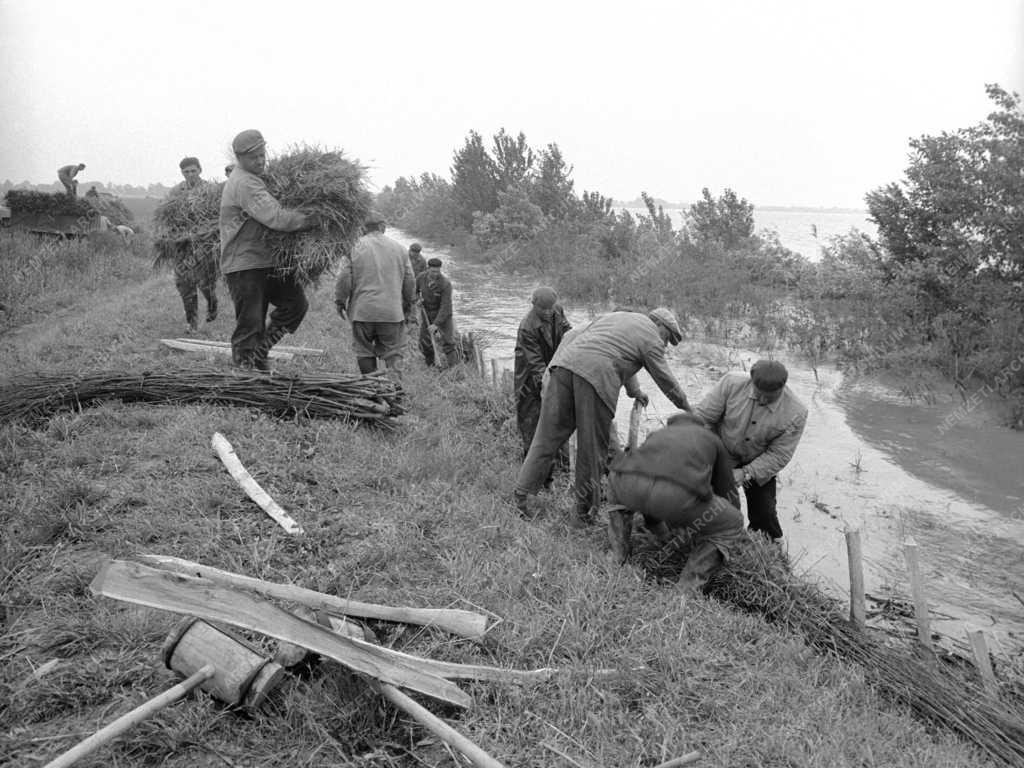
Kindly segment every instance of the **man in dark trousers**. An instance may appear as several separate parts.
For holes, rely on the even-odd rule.
[[[77,196],[78,183],[75,177],[80,171],[85,169],[85,164],[69,164],[58,169],[58,178],[64,187],[68,196],[73,198]]]
[[[732,460],[721,440],[706,428],[700,419],[688,412],[671,416],[666,427],[651,433],[642,445],[619,455],[609,466],[609,539],[613,556],[620,564],[628,560],[631,550],[631,520],[635,511],[643,514],[649,528],[695,545],[691,550],[678,584],[685,590],[697,592],[744,539],[742,512],[728,500],[735,490]]]
[[[441,352],[445,358],[445,364],[450,367],[458,363],[458,356],[455,344],[455,330],[452,306],[452,286],[450,280],[441,274],[442,261],[436,257],[427,260],[427,269],[417,278],[417,288],[424,316],[420,320],[419,346],[427,365],[432,366],[436,363],[432,335],[436,333]]]
[[[202,291],[207,307],[206,322],[214,322],[218,313],[216,286],[218,274],[217,254],[196,250],[196,244],[190,238],[178,241],[179,256],[174,263],[175,286],[181,297],[185,314],[188,333],[196,332],[198,325],[198,292]],[[168,197],[202,195],[208,183],[201,178],[202,169],[198,158],[189,156],[182,159],[178,165],[184,180],[170,190]]]
[[[261,176],[266,168],[265,142],[259,131],[250,129],[239,133],[232,142],[236,165],[223,189],[220,208],[221,271],[225,278],[235,307],[236,327],[231,339],[233,362],[240,367],[268,372],[270,368],[268,360],[269,350],[287,333],[295,333],[309,308],[303,289],[292,276],[281,276],[275,273],[274,257],[266,243],[265,234],[270,230],[293,232],[322,226],[319,216],[286,209],[270,194]],[[266,315],[269,304],[274,306],[268,327]]]
[[[646,314],[631,312],[613,312],[598,318],[584,328],[570,343],[560,345],[550,364],[549,380],[544,392],[537,430],[516,481],[513,499],[520,512],[529,516],[528,496],[540,490],[561,447],[575,430],[577,437],[577,454],[575,480],[575,512],[568,520],[570,527],[579,528],[589,523],[591,514],[600,501],[602,477],[606,467],[611,428],[620,391],[624,385],[628,394],[646,406],[649,398],[640,388],[635,374],[644,367],[659,387],[679,409],[690,410],[688,400],[665,359],[665,349],[668,343],[678,344],[683,336],[676,317],[668,308],[659,307]]]
[[[772,360],[758,360],[751,368],[749,376],[738,372],[725,374],[694,411],[720,438],[737,466],[734,472],[736,484],[744,487],[750,530],[763,532],[768,538],[778,542],[783,536],[776,505],[777,475],[790,461],[801,438],[808,414],[807,408],[786,385],[788,372],[782,363]],[[734,489],[731,501],[739,507],[739,493]]]
[[[572,327],[566,318],[563,308],[559,305],[557,292],[550,287],[540,286],[532,293],[532,308],[520,323],[515,348],[514,377],[514,391],[516,403],[517,423],[522,441],[524,459],[529,449],[540,417],[542,395],[542,383],[545,372],[564,336]],[[568,469],[568,455],[564,445],[560,450],[555,464]]]
[[[376,371],[378,358],[383,360],[391,377],[401,380],[403,354],[407,345],[405,319],[415,300],[415,285],[410,262],[402,245],[385,235],[385,221],[379,213],[373,212],[365,221],[365,233],[354,246],[351,257],[343,261],[336,286],[335,303],[340,316],[351,320],[353,347],[360,372],[366,374]]]

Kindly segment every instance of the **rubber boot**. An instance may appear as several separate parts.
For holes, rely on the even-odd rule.
[[[678,582],[679,587],[684,593],[697,594],[705,587],[710,578],[725,562],[725,558],[719,549],[712,543],[704,542],[699,545],[692,551],[680,576]]]
[[[214,287],[205,292],[207,304],[207,309],[206,322],[209,323],[215,321],[218,315],[218,302]]]
[[[607,508],[608,522],[608,533],[611,556],[616,563],[620,565],[625,563],[631,555],[631,534],[633,513],[627,508],[617,505]]]
[[[194,294],[188,297],[183,297],[183,302],[186,319],[186,333],[192,334],[197,330],[198,324],[197,316],[198,314],[198,297]]]
[[[377,371],[377,361],[375,357],[357,357],[357,363],[359,370],[362,375],[367,375]]]

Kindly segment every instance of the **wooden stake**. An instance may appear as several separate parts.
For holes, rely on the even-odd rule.
[[[918,630],[918,638],[920,643],[928,649],[932,648],[931,644],[929,612],[924,588],[921,579],[919,567],[917,545],[913,537],[908,537],[904,544],[904,551],[910,582],[915,614]]]
[[[968,630],[967,635],[984,688],[990,694],[995,696],[998,692],[998,686],[991,663],[991,660],[984,633],[980,630]]]
[[[249,497],[287,532],[294,535],[303,533],[301,526],[272,499],[247,471],[238,458],[230,442],[218,432],[212,436],[211,444],[230,474],[243,489]]]
[[[642,404],[638,400],[634,400],[630,415],[627,446],[631,450],[636,448],[638,441],[640,424],[643,408]]]
[[[498,362],[496,358],[491,358],[490,362],[492,374],[492,378],[493,384],[497,388],[500,384],[500,378],[499,373]]]
[[[457,609],[441,609],[388,606],[350,600],[294,585],[274,583],[218,569],[192,561],[174,557],[144,554],[137,557],[150,565],[171,572],[203,578],[219,584],[250,590],[274,598],[301,604],[316,610],[324,609],[339,614],[419,625],[434,626],[460,636],[476,640],[482,639],[487,629],[487,617],[478,613]]]
[[[850,529],[845,532],[847,548],[849,576],[850,582],[850,619],[856,626],[864,628],[866,620],[865,594],[860,529]]]

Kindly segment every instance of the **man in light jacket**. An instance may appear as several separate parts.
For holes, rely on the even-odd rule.
[[[360,372],[366,374],[376,370],[378,358],[384,361],[390,375],[400,381],[404,351],[407,345],[405,321],[415,299],[415,285],[411,264],[403,246],[385,235],[384,217],[374,211],[365,221],[365,233],[354,246],[351,257],[343,262],[336,285],[335,302],[339,316],[351,320],[353,348]]]

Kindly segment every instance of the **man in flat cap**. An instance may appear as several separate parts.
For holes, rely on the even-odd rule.
[[[339,316],[351,320],[353,348],[360,372],[365,375],[376,370],[378,358],[383,360],[390,374],[400,381],[403,355],[407,344],[405,320],[415,300],[415,284],[409,259],[404,246],[385,235],[385,220],[379,213],[373,212],[366,219],[364,225],[365,234],[355,244],[351,256],[343,261],[336,286],[335,301]]]
[[[191,237],[177,241],[178,257],[174,263],[174,274],[175,286],[181,297],[186,318],[187,332],[196,332],[198,325],[198,292],[202,292],[207,305],[206,323],[213,322],[218,314],[216,283],[218,276],[218,252],[206,250],[202,242],[194,242]],[[202,168],[198,158],[190,156],[182,159],[178,165],[184,180],[170,190],[168,197],[184,196],[197,198],[205,192],[207,182],[201,178]]]
[[[514,500],[521,513],[529,514],[527,497],[539,491],[549,473],[559,449],[575,430],[577,437],[575,492],[575,512],[568,521],[571,527],[578,528],[589,523],[592,512],[600,502],[602,478],[606,469],[611,427],[621,387],[625,386],[628,395],[646,405],[649,398],[640,388],[636,375],[641,368],[646,369],[660,389],[680,409],[691,410],[686,395],[668,366],[665,356],[666,345],[679,343],[683,335],[673,312],[662,306],[646,314],[631,312],[611,312],[591,322],[568,344],[562,344],[553,356],[549,368],[549,380],[543,396],[537,429],[516,481]]]
[[[535,433],[540,416],[544,373],[567,332],[572,328],[558,302],[558,293],[548,286],[540,286],[532,293],[532,306],[519,325],[515,349],[514,376],[514,392],[516,403],[517,424],[523,444],[523,455],[525,459]],[[556,464],[568,469],[568,455],[564,445],[559,451]]]
[[[79,171],[86,169],[84,163],[66,165],[58,169],[58,178],[64,187],[68,196],[73,198],[77,197],[78,180],[75,178]]]
[[[808,410],[787,385],[788,373],[784,365],[778,361],[762,359],[753,365],[748,376],[738,372],[726,373],[716,384],[694,411],[720,438],[733,459],[736,484],[744,487],[750,530],[763,532],[768,538],[778,542],[784,535],[778,518],[776,504],[777,487],[776,476],[790,461],[801,438],[806,422]],[[739,491],[734,491],[731,501],[739,506]]]
[[[415,280],[427,269],[427,263],[422,254],[422,247],[420,243],[414,241],[409,248],[408,255]]]
[[[419,345],[428,368],[436,363],[435,356],[433,334],[437,333],[441,353],[445,356],[445,365],[450,368],[459,362],[455,342],[455,330],[452,306],[452,286],[450,280],[441,273],[442,261],[435,257],[427,260],[427,269],[416,279],[416,288],[420,298],[420,304],[423,315],[420,322]]]
[[[282,276],[276,273],[274,259],[264,238],[268,230],[294,232],[321,226],[320,216],[286,209],[270,194],[261,176],[266,168],[265,142],[259,131],[250,129],[237,134],[232,144],[237,164],[224,186],[220,207],[220,227],[221,271],[227,283],[235,308],[236,327],[231,338],[233,362],[240,367],[269,372],[268,354],[271,348],[286,334],[297,330],[308,309],[308,303],[303,290],[292,275]],[[275,306],[266,325],[266,314],[269,304]]]

